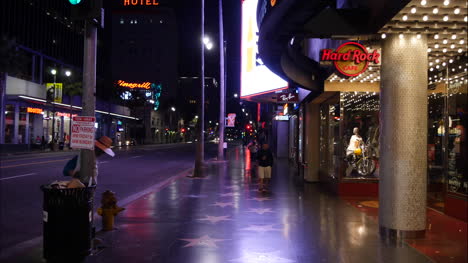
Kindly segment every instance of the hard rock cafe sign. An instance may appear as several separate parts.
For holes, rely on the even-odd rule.
[[[322,50],[321,55],[321,61],[332,61],[339,72],[344,75],[349,76],[356,76],[366,71],[370,63],[379,64],[381,54],[377,52],[377,50],[370,52],[362,45],[358,43],[354,42],[347,42],[338,47],[335,51],[331,49],[326,49]]]

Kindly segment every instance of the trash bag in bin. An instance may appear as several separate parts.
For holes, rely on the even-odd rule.
[[[44,185],[40,187],[44,194],[43,213],[43,257],[50,262],[69,262],[80,261],[90,254],[92,246],[93,206],[93,202],[95,190],[95,186],[82,188],[77,188],[59,189],[53,188],[49,185]]]

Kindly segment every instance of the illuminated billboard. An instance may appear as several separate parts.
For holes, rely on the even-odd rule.
[[[257,13],[257,8],[258,0],[244,0],[242,3],[242,11],[241,62],[241,98],[249,97],[254,95],[258,95],[287,87],[287,82],[268,69],[260,59],[258,51],[258,36]]]

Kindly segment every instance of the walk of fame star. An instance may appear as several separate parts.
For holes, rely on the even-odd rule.
[[[281,231],[281,229],[277,229],[273,228],[273,224],[269,225],[249,225],[249,227],[241,229],[241,230],[252,231],[259,232],[276,231]]]
[[[251,209],[248,211],[246,212],[250,212],[260,214],[269,213],[273,213],[272,209],[270,208],[262,208],[258,209]]]
[[[224,194],[220,194],[220,196],[225,197],[239,196],[241,194],[237,193],[226,193]]]
[[[260,201],[260,202],[272,200],[273,199],[266,197],[257,198],[259,197],[255,198],[247,199],[250,200]]]
[[[230,202],[217,202],[214,204],[212,204],[212,206],[216,206],[223,207],[223,208],[227,206],[234,206],[234,203]]]
[[[191,194],[193,195],[186,195],[183,197],[192,198],[204,198],[207,196],[205,195],[195,195]]]
[[[216,242],[219,242],[227,240],[225,239],[214,239],[208,236],[209,235],[204,235],[204,236],[194,239],[179,239],[181,240],[189,242],[189,243],[184,246],[184,248],[187,247],[198,246],[202,246],[214,248],[217,248]]]
[[[292,263],[296,261],[284,258],[278,256],[279,251],[274,251],[276,252],[266,253],[248,252],[244,252],[245,255],[243,257],[236,259],[230,260],[230,262],[254,263]]]
[[[230,216],[212,216],[206,215],[205,218],[199,219],[197,220],[204,221],[209,221],[213,224],[221,221],[226,221],[233,220],[228,217]]]

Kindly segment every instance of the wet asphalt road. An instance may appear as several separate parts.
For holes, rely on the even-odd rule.
[[[62,170],[66,162],[74,156],[77,152],[54,152],[0,157],[0,249],[14,246],[42,235],[42,193],[39,189],[40,185],[49,183],[55,180],[68,180],[62,174]],[[159,145],[137,146],[129,148],[114,149],[116,153],[116,157],[102,156],[99,160],[99,166],[98,185],[95,202],[95,209],[99,204],[101,193],[109,189],[116,193],[118,201],[139,192],[187,169],[194,166],[195,144],[168,144],[166,145]],[[205,159],[216,157],[216,144],[207,144],[205,148]]]

